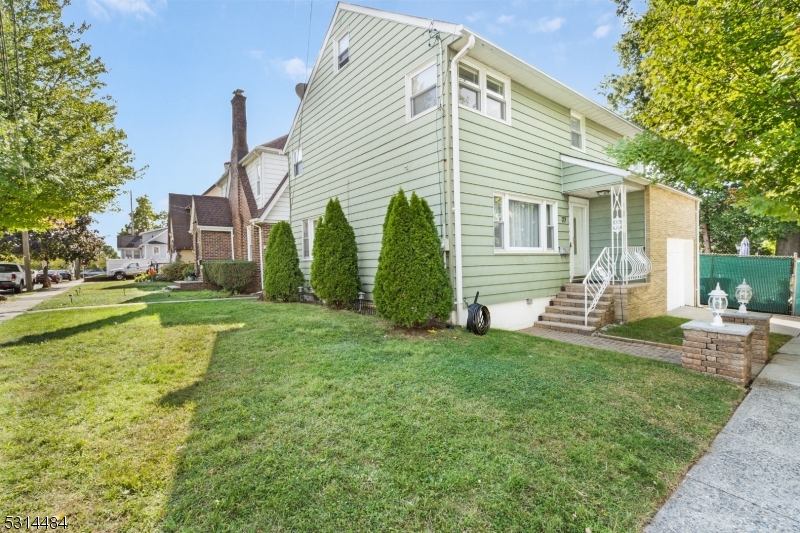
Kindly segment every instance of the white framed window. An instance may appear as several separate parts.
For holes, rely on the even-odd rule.
[[[249,261],[253,261],[253,241],[252,226],[247,226],[247,257]]]
[[[511,123],[511,83],[509,78],[491,70],[479,63],[469,60],[462,60],[458,66],[458,97],[460,106],[488,117],[509,124]]]
[[[292,152],[292,172],[294,177],[297,177],[301,175],[303,171],[303,160],[302,149],[300,148]]]
[[[585,118],[584,116],[573,111],[570,112],[570,138],[571,146],[576,149],[585,152],[586,149],[585,144]]]
[[[349,31],[344,31],[337,36],[334,41],[334,71],[337,72],[345,67],[349,62],[350,55],[349,46]]]
[[[308,260],[312,259],[314,236],[319,218],[310,218],[302,220],[302,256],[304,260]]]
[[[160,248],[154,245],[153,250],[154,255],[156,255],[160,253]]]
[[[493,199],[494,245],[495,253],[526,253],[555,252],[557,248],[557,222],[558,208],[556,202],[499,192],[495,192]]]
[[[406,84],[407,120],[426,114],[436,109],[438,101],[437,94],[438,85],[437,80],[438,76],[436,59],[432,58],[421,66],[415,69],[406,75]]]

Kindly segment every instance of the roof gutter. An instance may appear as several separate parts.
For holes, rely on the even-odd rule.
[[[458,63],[464,55],[472,49],[475,44],[475,36],[470,33],[467,44],[456,54],[450,65],[452,124],[453,152],[453,183],[454,205],[454,224],[456,287],[456,320],[458,325],[465,325],[463,302],[464,298],[463,291],[462,237],[461,232],[461,207],[460,196],[461,192],[460,177],[460,142],[458,89],[454,85],[458,79]]]

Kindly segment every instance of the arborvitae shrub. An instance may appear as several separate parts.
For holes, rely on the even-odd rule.
[[[258,267],[256,263],[251,261],[237,260],[230,260],[228,261],[212,261],[204,262],[202,267],[203,277],[204,280],[219,286],[226,291],[233,293],[241,293],[251,284]],[[193,271],[193,265],[188,265],[187,271],[190,267]]]
[[[264,290],[263,294],[265,299],[284,301],[298,301],[298,288],[304,284],[304,278],[299,266],[299,260],[296,245],[290,224],[283,221],[273,225],[269,234],[267,246],[264,255]]]
[[[391,199],[384,224],[384,232],[373,296],[377,310],[395,324],[407,327],[416,327],[426,324],[432,319],[447,320],[452,307],[452,290],[440,249],[440,243],[432,213],[426,201],[413,194],[409,204],[402,189]]]
[[[358,257],[354,231],[347,220],[338,199],[331,199],[327,204],[324,217],[317,225],[314,237],[310,282],[315,294],[328,304],[339,307],[344,306],[357,299],[361,286],[358,269]]]

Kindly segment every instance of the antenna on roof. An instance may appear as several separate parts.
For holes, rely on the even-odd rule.
[[[298,83],[295,87],[295,91],[298,97],[302,100],[306,91],[307,87],[307,83]]]

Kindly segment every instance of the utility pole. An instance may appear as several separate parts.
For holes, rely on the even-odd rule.
[[[25,284],[26,292],[33,292],[33,281],[31,271],[30,257],[29,236],[28,231],[22,231],[22,246],[24,262],[25,278]]]
[[[131,228],[131,235],[136,235],[135,231],[134,220],[133,201],[132,190],[129,190],[130,198],[130,206]]]

